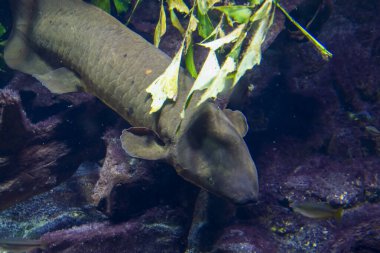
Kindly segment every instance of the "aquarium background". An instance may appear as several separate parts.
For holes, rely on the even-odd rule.
[[[32,77],[9,69],[4,64],[2,55],[4,43],[0,43],[0,238],[39,239],[48,245],[46,252],[215,252],[380,252],[380,25],[380,2],[376,0],[282,0],[283,4],[291,14],[335,55],[329,62],[324,61],[308,41],[277,10],[275,23],[261,65],[246,74],[232,96],[229,107],[244,112],[250,128],[245,138],[258,169],[260,188],[258,203],[240,206],[206,193],[177,176],[174,170],[164,163],[141,160],[130,157],[122,150],[119,139],[121,131],[129,125],[94,97],[83,93],[53,95]],[[143,0],[137,8],[128,26],[151,42],[159,14],[160,2]],[[292,202],[328,203],[333,209],[343,208],[342,218],[327,217],[319,219],[309,218],[291,208]],[[180,34],[168,23],[168,30],[159,47],[173,57],[181,40]],[[0,0],[0,22],[4,28],[0,33],[0,41],[5,41],[11,32],[11,17],[8,1]],[[111,8],[111,13],[125,24],[132,9],[120,14]],[[201,48],[195,47],[196,64],[200,64],[206,53]]]

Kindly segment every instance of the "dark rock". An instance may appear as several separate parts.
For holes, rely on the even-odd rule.
[[[68,252],[72,253],[93,252],[108,252],[111,250],[115,252],[125,253],[136,252],[153,253],[160,252],[164,253],[183,252],[185,247],[186,237],[186,233],[189,223],[187,216],[183,213],[181,209],[173,209],[163,206],[150,209],[145,213],[137,218],[128,221],[124,223],[114,224],[108,222],[98,223],[94,223],[77,227],[71,229],[53,232],[45,235],[40,239],[49,245],[46,252]]]
[[[37,194],[48,190],[59,184],[71,176],[82,161],[98,159],[103,152],[103,145],[101,141],[102,124],[96,122],[96,118],[92,118],[88,111],[98,111],[101,115],[102,107],[97,107],[94,99],[88,95],[82,96],[68,95],[62,99],[52,94],[31,78],[25,75],[17,75],[7,87],[0,91],[0,173],[0,209],[6,208],[18,202]],[[28,108],[25,113],[24,108]]]
[[[53,231],[77,226],[91,222],[96,222],[103,221],[106,217],[96,210],[95,206],[91,205],[91,196],[93,188],[98,179],[99,168],[97,164],[87,162],[82,164],[71,178],[51,190],[33,197],[4,210],[0,212],[0,238],[20,238],[37,239],[46,233]]]
[[[122,148],[120,140],[121,131],[117,128],[108,131],[104,138],[107,145],[107,152],[100,174],[100,178],[95,187],[93,197],[95,203],[102,212],[114,220],[124,220],[141,213],[147,209],[163,203],[188,207],[193,204],[197,189],[177,176],[173,169],[162,163],[147,161],[130,157]],[[176,192],[175,196],[172,192]]]
[[[277,246],[270,234],[265,230],[258,228],[253,224],[246,223],[244,224],[237,224],[225,227],[222,233],[217,241],[213,247],[212,253],[235,253],[258,252],[256,253],[278,252]]]

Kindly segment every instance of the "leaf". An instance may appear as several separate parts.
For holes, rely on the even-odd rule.
[[[130,4],[130,0],[113,0],[114,5],[117,13],[119,15],[122,13],[124,13],[128,11]]]
[[[203,39],[208,38],[212,32],[213,32],[214,28],[208,14],[203,15],[200,11],[199,11],[197,16],[199,21],[198,33]]]
[[[98,7],[104,10],[105,12],[110,13],[110,0],[92,0],[91,2]]]
[[[208,88],[211,83],[211,82],[217,75],[220,69],[220,67],[216,56],[215,51],[210,50],[210,51],[203,65],[201,70],[190,91],[188,94],[181,113],[181,118],[184,118],[185,114],[185,111],[191,99],[193,93],[197,90],[203,90],[207,88]]]
[[[169,11],[170,10],[171,10],[175,9],[182,13],[186,13],[187,14],[189,13],[189,9],[185,3],[184,4],[183,0],[168,0]]]
[[[238,65],[236,73],[234,78],[233,87],[245,73],[247,70],[251,69],[256,65],[260,64],[261,60],[261,46],[265,39],[267,32],[272,24],[273,22],[274,11],[272,7],[272,0],[267,0],[254,15],[259,15],[260,19],[257,18],[256,20],[259,20],[248,47],[244,53],[242,58]]]
[[[0,22],[0,37],[4,35],[6,33],[6,29]]]
[[[227,15],[227,17],[232,19],[237,22],[241,24],[243,23],[247,23],[248,22],[250,17],[251,17],[252,12],[251,7],[240,5],[233,5],[229,6],[222,6],[214,7],[212,8],[222,12]]]
[[[128,25],[137,7],[141,2],[141,0],[137,0],[135,4],[129,17],[126,23],[126,25]]]
[[[200,100],[197,104],[197,107],[198,106],[210,98],[215,99],[219,93],[220,93],[226,89],[229,83],[227,80],[228,78],[228,74],[236,70],[236,65],[234,59],[231,57],[227,57],[222,67],[219,71],[215,78],[214,78],[204,94],[202,95]]]
[[[193,78],[196,78],[198,75],[195,65],[194,61],[194,57],[193,44],[192,42],[189,46],[185,56],[185,64],[188,71]]]
[[[211,8],[212,7],[217,3],[221,2],[221,0],[207,0],[208,7]]]
[[[224,37],[225,35],[223,30],[222,27],[223,22],[224,18],[224,14],[223,14],[219,22],[212,32],[205,38],[204,39],[200,44],[205,43],[205,41],[206,41],[212,37]]]
[[[154,44],[157,48],[159,44],[162,36],[165,34],[166,30],[166,16],[165,11],[163,5],[163,0],[161,3],[160,11],[160,15],[159,20],[155,29],[154,38]]]
[[[180,31],[181,34],[184,34],[185,32],[185,31],[174,11],[175,10],[170,10],[170,17],[172,24],[176,29]]]
[[[209,8],[208,5],[207,0],[197,0],[197,4],[199,13],[197,14],[205,15],[207,14]],[[199,19],[199,15],[198,16]]]
[[[321,55],[323,59],[327,61],[332,58],[333,54],[330,52],[317,40],[305,29],[296,21],[292,18],[289,14],[281,5],[276,2],[276,5],[285,15],[304,35],[316,48]]]
[[[242,32],[245,26],[245,24],[241,24],[243,25],[239,25],[237,28],[227,35],[216,40],[209,42],[205,43],[201,43],[202,46],[207,47],[214,51],[215,51],[221,47],[226,44],[228,44],[234,41],[236,41]]]
[[[151,94],[153,100],[151,105],[151,109],[149,113],[153,113],[159,111],[167,99],[176,100],[178,89],[178,78],[181,59],[182,54],[184,47],[183,42],[179,50],[176,54],[169,66],[166,69],[146,90],[147,92]]]
[[[268,17],[269,13],[270,12],[272,8],[272,4],[273,0],[265,0],[265,1],[255,13],[251,16],[250,21],[253,22],[263,19],[265,19]]]
[[[190,18],[188,26],[185,33],[185,39],[184,37],[185,43],[185,52],[187,52],[188,48],[191,43],[192,39],[192,33],[196,30],[198,25],[198,21],[192,11]]]
[[[200,72],[191,89],[187,98],[188,99],[193,92],[197,90],[203,90],[207,88],[211,82],[217,75],[220,70],[220,68],[216,55],[215,51],[211,50],[210,51],[204,63]]]

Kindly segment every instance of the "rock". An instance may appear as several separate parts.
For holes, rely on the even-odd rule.
[[[20,238],[37,239],[46,233],[92,222],[97,222],[104,221],[106,217],[96,210],[95,206],[91,205],[91,196],[93,188],[98,179],[99,168],[97,164],[87,162],[82,164],[71,178],[58,186],[44,193],[40,194],[6,209],[0,212],[0,238]]]
[[[172,209],[166,206],[159,206],[148,210],[142,215],[123,223],[113,224],[108,222],[96,223],[81,226],[66,230],[58,231],[46,234],[40,239],[48,245],[46,252],[59,252],[63,253],[68,252],[72,253],[93,252],[107,252],[111,251],[123,253],[136,252],[153,253],[160,252],[164,253],[183,252],[186,240],[186,232],[188,228],[189,221],[181,209]]]
[[[125,220],[159,204],[173,204],[185,206],[189,206],[193,203],[197,189],[176,175],[175,171],[162,163],[147,161],[130,157],[122,148],[120,140],[121,130],[120,127],[108,130],[104,138],[107,145],[107,150],[105,159],[101,170],[99,179],[94,190],[93,197],[95,203],[102,212],[114,220]],[[176,192],[176,194],[171,193]]]
[[[84,95],[68,95],[63,100],[50,93],[30,77],[23,75],[17,75],[6,89],[0,90],[0,199],[0,210],[40,193],[48,190],[56,186],[71,176],[82,161],[89,159],[98,159],[103,152],[101,138],[102,126],[88,112],[97,110],[93,99],[88,94],[86,99],[81,99]],[[102,109],[98,107],[100,115]]]

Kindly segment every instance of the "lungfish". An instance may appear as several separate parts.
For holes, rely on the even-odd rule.
[[[186,97],[194,81],[181,69],[179,77],[179,89],[176,101],[167,102],[159,112],[149,113],[152,100],[151,95],[146,92],[147,88],[157,77],[161,75],[171,62],[171,58],[105,12],[94,6],[79,0],[10,0],[14,22],[12,32],[4,53],[5,60],[10,68],[32,75],[53,92],[58,93],[84,91],[94,95],[128,121],[133,127],[123,130],[121,137],[122,147],[130,156],[151,160],[163,159],[172,165],[181,177],[210,192],[231,200],[236,203],[244,203],[255,201],[258,196],[258,182],[256,168],[243,138],[248,129],[245,117],[241,112],[218,108],[211,100],[197,106],[201,94],[194,94],[187,108],[185,117],[181,119],[180,113],[184,105]]]

